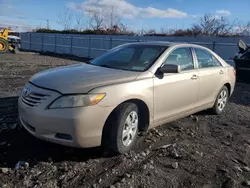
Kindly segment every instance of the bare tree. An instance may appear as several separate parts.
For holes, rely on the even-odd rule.
[[[62,26],[64,30],[68,30],[72,28],[73,14],[70,9],[66,8],[65,10],[64,8],[64,11],[59,13],[58,16],[58,23]]]
[[[142,28],[142,29],[137,30],[136,33],[138,36],[143,36],[145,33],[145,29]]]
[[[245,24],[239,23],[237,24],[236,29],[237,34],[241,35],[242,36],[250,36],[250,20],[249,22]]]
[[[90,27],[94,30],[99,30],[103,28],[104,28],[105,24],[105,18],[106,20],[104,13],[103,15],[103,11],[100,9],[86,9],[86,13],[87,12],[90,19],[89,22]]]
[[[34,29],[33,27],[31,31],[34,32],[36,32],[41,29],[43,29],[41,22],[40,24],[36,25],[36,27]]]
[[[80,31],[83,29],[84,22],[83,19],[83,14],[81,12],[76,12],[74,15],[76,24],[75,22],[75,30]]]
[[[160,34],[165,35],[166,33],[166,29],[162,27],[160,29]]]
[[[30,26],[24,26],[23,29],[28,32],[33,32],[33,28]]]
[[[174,29],[170,27],[162,27],[160,30],[160,34],[169,36],[174,35],[174,34],[176,30],[177,29]]]
[[[116,26],[119,25],[119,24],[121,20],[121,16],[119,12],[119,9],[117,4],[112,4],[111,6],[111,3],[108,9],[104,11],[105,17],[107,18],[106,20],[106,24],[109,29],[112,29],[116,24]],[[118,2],[119,4],[119,1]]]
[[[120,22],[118,26],[121,33],[131,33],[134,32],[130,30],[125,24],[121,23]]]
[[[110,1],[110,4],[107,5],[103,7],[95,7],[97,8],[89,7],[85,8],[85,11],[89,17],[90,23],[90,27],[95,30],[106,29],[113,30],[115,26],[116,27],[119,26],[121,19],[121,15],[119,11],[119,7],[117,3],[122,0],[118,0],[118,2],[116,3]]]
[[[214,15],[210,14],[205,14],[200,20],[200,21],[192,26],[192,30],[194,33],[206,35],[212,35],[216,36],[221,35],[227,35],[231,34],[234,26],[234,23],[230,23],[226,18],[222,17],[218,17]]]
[[[154,29],[150,29],[144,33],[146,34],[144,35],[155,35],[156,34],[156,30]]]
[[[246,36],[250,36],[250,20],[244,27],[242,34]]]

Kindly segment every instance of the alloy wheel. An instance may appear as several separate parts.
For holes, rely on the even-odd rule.
[[[227,101],[227,97],[228,99],[227,95],[227,91],[226,90],[222,90],[219,96],[217,104],[218,105],[218,109],[221,111],[225,108]]]
[[[138,116],[137,112],[133,111],[132,111],[127,117],[124,124],[122,135],[122,142],[125,147],[129,146],[133,141],[135,139],[138,127]]]

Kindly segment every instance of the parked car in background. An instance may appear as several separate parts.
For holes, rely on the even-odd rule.
[[[21,41],[20,37],[15,36],[13,35],[9,35],[8,37],[8,41],[9,43],[13,43],[20,44],[21,42]]]
[[[234,58],[233,61],[234,59],[236,69],[237,77],[237,81],[239,82],[250,83],[250,75],[249,77],[250,71],[250,48],[244,41],[240,40],[239,40],[238,44],[239,52]]]
[[[16,53],[16,49],[19,49],[20,47],[21,41],[20,37],[15,36],[13,35],[9,35],[8,38],[9,45],[11,46],[13,50],[11,50],[12,53]]]
[[[144,132],[152,128],[206,109],[211,109],[212,113],[219,114],[223,112],[228,101],[234,90],[235,84],[235,70],[220,57],[209,49],[198,45],[160,42],[142,42],[138,43],[131,43],[119,46],[90,62],[81,64],[54,68],[35,74],[25,86],[19,97],[18,104],[19,115],[21,123],[28,132],[38,138],[67,146],[84,148],[88,147],[103,146],[119,153],[128,152],[133,146],[139,132]]]

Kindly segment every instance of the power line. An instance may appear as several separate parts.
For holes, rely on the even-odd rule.
[[[0,12],[0,16],[12,17],[13,18],[21,19],[28,20],[26,19],[33,20],[47,20],[45,21],[50,22],[50,20],[44,18],[32,17],[34,16],[30,17],[20,15],[19,17],[19,15],[15,15],[11,14],[10,15],[3,13],[5,12]]]

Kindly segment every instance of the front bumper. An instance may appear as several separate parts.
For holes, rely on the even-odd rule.
[[[99,146],[101,145],[102,131],[106,120],[113,109],[113,107],[101,107],[97,105],[85,107],[77,108],[53,109],[46,109],[47,104],[43,104],[42,103],[37,106],[32,107],[23,102],[21,95],[18,101],[18,106],[19,118],[22,125],[29,133],[36,137],[40,139],[59,144],[74,147],[78,147],[83,148]],[[55,93],[49,95],[52,97],[51,101],[58,97],[59,94]],[[46,103],[50,103],[50,100],[46,100]]]

